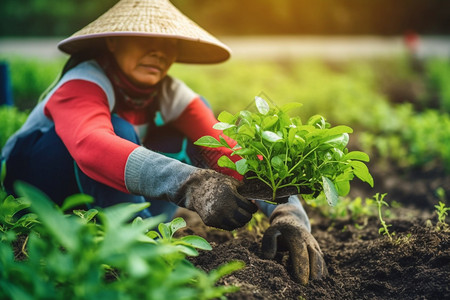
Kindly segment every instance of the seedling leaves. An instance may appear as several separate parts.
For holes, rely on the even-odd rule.
[[[170,239],[171,237],[171,233],[169,228],[166,224],[162,223],[161,222],[158,226],[158,229],[160,233],[164,239]]]
[[[223,146],[218,140],[211,136],[203,136],[195,142],[194,143],[195,145],[207,147],[214,148],[223,147]]]
[[[170,222],[170,226],[171,236],[173,236],[173,232],[174,233],[178,230],[182,228],[186,227],[186,223],[184,219],[180,217],[177,217]]]
[[[326,198],[329,205],[333,207],[334,206],[337,204],[338,200],[338,194],[336,189],[332,181],[328,178],[324,176],[322,176],[323,183],[323,187]]]
[[[237,170],[239,174],[244,175],[248,170],[247,160],[245,159],[241,159],[235,163],[236,167],[236,171]]]
[[[234,116],[230,113],[226,111],[223,111],[219,114],[218,119],[221,122],[228,123],[232,124],[234,120]]]
[[[198,249],[205,250],[212,250],[212,248],[210,244],[203,238],[198,236],[193,235],[189,235],[181,238],[181,242],[182,241]]]
[[[198,252],[195,248],[189,245],[181,244],[176,244],[175,247],[181,252],[188,256],[198,256],[199,253]]]
[[[240,134],[246,135],[250,137],[250,138],[254,138],[255,134],[255,129],[251,127],[247,124],[245,124],[239,127],[237,132]]]
[[[66,198],[63,203],[60,209],[64,212],[68,211],[69,209],[86,204],[90,204],[93,203],[94,199],[90,196],[86,194],[75,194]]]
[[[268,129],[274,125],[278,120],[279,119],[278,116],[274,115],[275,116],[268,116],[263,119],[262,124],[262,128],[264,129]]]
[[[255,100],[256,111],[243,110],[234,115],[224,112],[219,115],[219,119],[222,123],[218,124],[214,128],[223,130],[223,134],[236,142],[235,147],[230,146],[222,135],[219,141],[211,137],[199,139],[195,144],[213,147],[226,147],[235,151],[230,155],[239,155],[242,159],[235,163],[225,156],[221,157],[218,162],[219,166],[237,170],[241,175],[252,173],[252,178],[260,180],[269,186],[275,196],[277,189],[291,186],[314,195],[324,192],[331,205],[336,203],[338,195],[344,195],[348,193],[350,188],[349,182],[356,176],[373,186],[373,179],[364,163],[369,161],[368,155],[359,151],[348,152],[347,146],[349,141],[349,134],[354,131],[351,127],[343,125],[332,127],[322,115],[313,115],[304,125],[300,117],[290,117],[286,112],[301,106],[301,103],[290,103],[280,107],[273,105],[269,106],[267,101],[257,96]]]
[[[98,210],[94,209],[89,209],[88,211],[82,210],[73,210],[74,215],[76,215],[82,219],[86,223],[90,222],[98,213]]]
[[[219,122],[213,125],[213,127],[214,129],[219,130],[223,130],[237,126],[232,124],[221,122]]]
[[[231,159],[226,156],[221,156],[218,160],[217,164],[221,167],[225,167],[229,168],[233,170],[236,170],[236,166]]]
[[[258,110],[261,114],[265,115],[269,112],[270,108],[268,104],[263,98],[256,96],[255,98],[256,106]]]
[[[366,153],[359,151],[353,151],[346,154],[343,159],[346,160],[358,160],[362,161],[369,162],[369,157]]]
[[[71,237],[75,235],[81,225],[68,221],[68,219],[58,211],[51,201],[45,194],[29,184],[20,181],[15,183],[15,188],[18,193],[32,203],[30,209],[40,216],[39,220],[54,236],[62,246],[66,248],[69,251],[74,251],[77,246],[77,241],[71,238]]]
[[[263,131],[262,134],[263,139],[264,139],[270,142],[276,142],[282,140],[282,138],[274,132],[270,131]]]
[[[369,183],[369,184],[372,188],[374,184],[373,179],[373,178],[369,172],[369,171],[367,167],[363,162],[357,161],[351,161],[350,164],[352,167],[355,175],[363,181]]]

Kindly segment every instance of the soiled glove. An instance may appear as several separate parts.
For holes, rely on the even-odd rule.
[[[240,183],[238,180],[211,170],[196,168],[139,146],[129,155],[125,170],[125,185],[130,193],[141,195],[149,199],[170,201],[180,206],[197,212],[206,225],[231,230],[243,226],[252,218],[252,214],[257,210],[256,205],[241,196],[236,190]]]
[[[192,174],[184,184],[183,190],[185,197],[184,202],[180,204],[189,209],[197,212],[206,225],[223,229],[230,230],[243,226],[252,218],[252,214],[258,209],[254,204],[243,197],[237,192],[236,188],[240,184],[238,180],[211,170],[203,169],[199,169]]]
[[[148,199],[163,200],[168,201],[197,212],[206,225],[231,230],[240,227],[248,222],[257,208],[254,204],[237,193],[236,188],[240,183],[235,179],[211,170],[197,168],[139,146],[129,156],[125,170],[125,182],[127,190],[131,193],[144,196]]]
[[[303,284],[307,284],[309,279],[318,279],[327,275],[327,271],[322,252],[317,242],[310,232],[305,221],[306,214],[295,205],[288,203],[279,205],[273,212],[270,219],[271,224],[264,234],[262,242],[262,251],[265,258],[272,259],[274,258],[278,250],[288,250],[293,270],[293,275],[296,280]]]

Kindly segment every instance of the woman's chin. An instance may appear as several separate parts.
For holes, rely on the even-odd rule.
[[[137,79],[134,81],[138,86],[145,87],[150,87],[155,85],[162,80],[162,77],[159,75],[154,74],[156,75],[151,74],[153,75],[148,75],[141,78]]]

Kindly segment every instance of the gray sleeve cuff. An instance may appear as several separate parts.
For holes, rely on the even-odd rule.
[[[129,155],[125,169],[125,183],[126,187],[130,193],[135,194],[142,195],[149,199],[164,200],[176,203],[179,192],[188,178],[197,168],[180,162],[174,159],[165,156],[142,147],[138,147]]]

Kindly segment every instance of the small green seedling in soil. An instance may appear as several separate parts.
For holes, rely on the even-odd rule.
[[[350,219],[355,222],[363,221],[366,224],[368,217],[373,216],[377,214],[375,201],[371,198],[367,198],[363,199],[360,197],[353,198],[346,197],[342,197],[336,206],[332,207],[328,205],[326,205],[326,201],[323,196],[310,200],[308,200],[307,203],[312,206],[318,207],[322,215],[333,220],[342,219]]]
[[[392,241],[393,243],[393,238],[392,236],[396,234],[394,233],[390,233],[388,229],[388,228],[392,226],[393,225],[388,224],[384,221],[382,217],[382,213],[381,209],[383,205],[389,207],[388,203],[384,201],[384,199],[387,194],[381,194],[377,193],[374,197],[376,204],[377,202],[378,212],[379,218],[382,226],[379,230],[379,234],[387,235],[391,243]]]
[[[272,190],[272,197],[269,201],[276,202],[277,192],[284,188],[295,187],[299,195],[310,198],[323,192],[329,204],[333,206],[337,203],[338,197],[347,195],[350,189],[350,182],[355,176],[373,186],[373,179],[365,163],[369,161],[369,157],[366,153],[359,151],[350,151],[346,148],[352,128],[343,125],[332,127],[321,115],[314,115],[304,124],[299,116],[289,117],[288,112],[303,105],[299,103],[290,103],[280,107],[275,105],[271,106],[262,97],[255,97],[256,112],[244,110],[234,114],[224,111],[218,115],[219,123],[215,124],[212,128],[222,131],[224,136],[220,136],[219,140],[211,136],[205,136],[196,141],[196,145],[214,148],[225,147],[233,150],[232,155],[237,155],[242,158],[234,162],[226,156],[219,157],[218,166],[230,168],[247,177],[248,180],[256,179],[262,182]],[[225,137],[229,137],[238,144],[230,143]]]
[[[158,231],[153,230],[148,232],[146,235],[152,239],[154,239],[156,243],[169,244],[173,245],[182,253],[189,256],[198,256],[199,252],[195,249],[206,250],[212,250],[211,245],[203,238],[199,236],[193,235],[189,235],[179,238],[174,237],[175,232],[182,228],[186,227],[186,223],[184,219],[180,217],[178,217],[167,223],[160,223],[158,226]]]
[[[438,215],[438,222],[435,229],[440,230],[447,228],[448,226],[448,224],[446,222],[446,217],[448,214],[449,209],[450,211],[450,207],[446,207],[446,206],[443,202],[439,201],[439,205],[435,205],[436,211]]]
[[[28,212],[29,213],[24,213],[24,210],[28,208],[32,204],[27,199],[21,198],[15,198],[14,196],[10,195],[3,191],[0,191],[0,233],[3,232],[4,233],[10,230],[14,231],[17,234],[27,234],[35,224],[39,223],[36,214]]]

